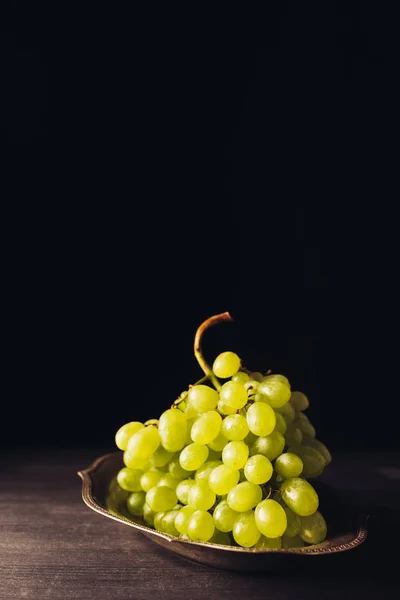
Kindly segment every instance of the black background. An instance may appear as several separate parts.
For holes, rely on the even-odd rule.
[[[230,310],[235,323],[220,325],[205,335],[204,352],[210,362],[219,351],[235,349],[250,368],[282,372],[311,399],[309,414],[320,438],[334,450],[399,448],[397,413],[397,225],[398,67],[393,17],[378,3],[330,2],[307,6],[297,3],[280,3],[278,9],[220,9],[204,7],[149,9],[149,14],[121,7],[49,13],[34,6],[2,9],[1,37],[3,106],[0,125],[5,154],[3,195],[10,210],[5,219],[3,293],[8,303],[4,311],[5,349],[3,401],[6,415],[0,421],[2,446],[113,446],[114,433],[123,422],[155,417],[202,374],[193,355],[193,335],[203,319]]]

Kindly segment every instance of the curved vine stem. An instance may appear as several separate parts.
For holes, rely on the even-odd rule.
[[[204,321],[197,329],[194,341],[194,353],[198,362],[205,374],[213,384],[218,391],[221,387],[220,383],[205,359],[202,352],[201,345],[201,340],[203,335],[206,330],[215,325],[222,322],[234,321],[228,311],[214,316],[213,316]]]

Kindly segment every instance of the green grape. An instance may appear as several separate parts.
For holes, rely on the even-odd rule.
[[[321,542],[326,538],[327,532],[327,527],[325,519],[319,511],[318,511],[313,514],[308,516],[301,517],[301,527],[299,533],[300,538],[305,542],[309,544],[317,544]]]
[[[259,386],[258,391],[267,396],[269,405],[274,408],[279,408],[286,404],[289,401],[291,394],[290,386],[285,382],[277,378],[273,375],[268,375],[270,376],[265,377]]]
[[[240,513],[235,520],[232,531],[234,539],[238,545],[248,548],[254,546],[258,541],[261,535],[260,531],[257,527],[253,509],[245,512]]]
[[[219,531],[224,532],[228,532],[232,531],[234,522],[239,513],[236,511],[230,508],[226,500],[222,500],[222,501],[218,503],[214,509],[213,514],[213,518],[215,526]]]
[[[291,537],[285,535],[283,536],[282,537],[282,547],[285,548],[299,548],[304,547],[304,543],[299,536]]]
[[[226,495],[239,481],[239,471],[233,469],[229,467],[224,464],[221,464],[212,470],[209,476],[208,483],[211,490],[216,494],[220,496]]]
[[[221,427],[221,431],[226,438],[231,441],[240,441],[245,439],[249,432],[249,430],[246,419],[244,416],[238,414],[234,414],[224,418]]]
[[[259,383],[259,382],[263,381],[264,376],[263,375],[261,372],[251,372],[249,375],[249,379],[252,380],[253,380]]]
[[[240,371],[233,375],[231,380],[239,383],[246,383],[250,379],[248,374],[247,373],[243,371]]]
[[[176,489],[176,494],[178,499],[181,503],[186,505],[188,502],[188,496],[190,488],[195,484],[195,480],[191,479],[185,479],[187,480],[180,481],[177,486]]]
[[[296,416],[295,410],[292,404],[289,400],[286,404],[279,408],[276,408],[275,411],[282,415],[285,419],[287,425],[290,425],[294,420]]]
[[[214,534],[215,528],[213,519],[210,513],[203,510],[196,510],[190,518],[188,523],[187,534],[191,540],[196,541],[206,542],[210,540]]]
[[[187,530],[189,521],[195,510],[192,506],[183,506],[178,512],[175,519],[175,526],[178,532],[182,534],[187,534]]]
[[[277,457],[274,465],[276,472],[280,475],[285,478],[296,477],[302,473],[303,469],[303,463],[300,457],[292,452],[287,452]]]
[[[306,410],[309,406],[309,401],[307,397],[304,393],[297,391],[293,391],[291,394],[290,400],[294,407],[296,411],[302,411]]]
[[[287,525],[287,519],[286,514],[282,506],[274,500],[270,499],[265,499],[257,504],[255,511],[255,518],[256,524],[261,533],[267,537],[272,538],[281,537],[285,532]]]
[[[207,444],[212,442],[218,435],[221,429],[222,419],[221,415],[215,411],[208,411],[195,420],[191,430],[191,437],[193,441],[198,444]]]
[[[238,512],[245,512],[250,510],[256,506],[262,499],[262,492],[261,487],[246,481],[238,484],[230,490],[227,496],[227,502],[230,508]]]
[[[254,484],[261,484],[265,483],[270,480],[273,473],[273,466],[268,458],[260,454],[257,454],[250,457],[247,461],[244,467],[244,475],[248,481]]]
[[[225,415],[232,415],[236,413],[236,409],[232,407],[225,405],[220,399],[217,406],[217,410],[218,410],[220,414]]]
[[[285,436],[286,445],[290,446],[296,444],[301,444],[303,437],[303,435],[300,429],[296,426],[294,422],[290,423],[292,424],[288,424],[287,430]]]
[[[224,464],[232,469],[237,470],[243,468],[248,458],[249,453],[249,449],[245,442],[241,441],[232,441],[227,444],[224,448],[222,452],[222,460]]]
[[[265,436],[271,434],[275,427],[276,421],[274,410],[269,405],[264,403],[256,402],[249,407],[246,416],[247,423],[251,432],[258,436]]]
[[[269,538],[263,535],[261,535],[258,541],[253,547],[254,548],[265,549],[281,549],[282,547],[282,539],[281,537],[273,538]]]
[[[300,516],[307,516],[311,515],[317,511],[319,504],[319,499],[316,492],[309,482],[302,478],[294,477],[285,480],[281,485],[280,490],[284,501],[291,510]]]
[[[250,450],[250,454],[253,455],[259,454],[263,455],[270,460],[274,460],[278,456],[281,454],[285,446],[285,439],[283,435],[276,431],[274,431],[268,435],[264,437],[260,437],[255,441]]]
[[[259,382],[253,379],[251,379],[243,384],[245,388],[249,398],[254,397],[257,392],[258,388],[260,384]]]
[[[208,459],[207,460],[208,462],[221,461],[221,451],[216,451],[210,448],[210,445],[208,445],[209,451]]]
[[[189,401],[198,413],[202,413],[207,412],[216,408],[218,403],[219,397],[218,392],[207,385],[203,385],[195,385],[190,388],[188,393],[188,397]]]
[[[199,413],[198,412],[195,408],[191,402],[187,401],[186,404],[186,406],[184,411],[187,421],[197,418]]]
[[[155,470],[151,470],[142,474],[140,481],[141,488],[146,492],[153,487],[158,484],[159,481],[162,475],[161,471]]]
[[[160,478],[157,484],[158,487],[166,486],[176,490],[179,480],[175,479],[170,473],[164,473]]]
[[[244,441],[249,448],[251,447],[258,438],[255,434],[250,431],[244,440]]]
[[[156,512],[171,510],[176,505],[177,501],[177,496],[174,489],[170,487],[166,486],[161,486],[157,485],[149,490],[146,494],[146,502],[151,509]]]
[[[245,406],[247,402],[248,398],[247,392],[243,384],[238,382],[228,381],[221,387],[220,394],[220,398],[222,403],[227,406],[237,410]]]
[[[295,513],[288,507],[286,506],[284,510],[286,514],[287,522],[287,526],[284,534],[288,537],[294,537],[298,535],[300,531],[301,527],[301,520],[299,516]]]
[[[285,376],[281,374],[270,374],[264,376],[263,380],[277,381],[281,382],[290,387],[290,383],[288,378]]]
[[[332,457],[328,449],[323,443],[316,439],[307,439],[307,443],[306,445],[311,447],[315,449],[323,456],[328,466],[332,462]]]
[[[144,428],[144,423],[133,421],[135,422],[129,422],[121,426],[118,430],[115,435],[115,442],[117,447],[121,450],[126,451],[130,437],[140,429]]]
[[[154,520],[154,528],[158,531],[162,531],[162,519],[164,515],[164,512],[155,512],[153,522]]]
[[[293,424],[301,430],[303,436],[303,440],[306,437],[311,439],[315,438],[316,432],[316,431],[314,427],[309,421],[310,420],[298,419],[296,418]]]
[[[215,503],[216,499],[216,495],[210,488],[206,481],[200,481],[195,483],[190,489],[188,495],[188,505],[192,507],[197,510],[203,510],[208,511]]]
[[[144,460],[149,459],[152,454],[156,451],[160,444],[160,435],[158,430],[154,425],[140,429],[130,437],[126,451],[134,460],[135,458]]]
[[[285,434],[287,430],[287,424],[285,419],[283,415],[275,411],[276,424],[275,427],[274,431],[277,431],[282,434]]]
[[[180,511],[178,510],[166,510],[163,514],[160,525],[161,531],[173,536],[178,537],[179,533],[175,525],[175,521],[177,516]]]
[[[140,481],[143,471],[136,469],[130,469],[126,467],[121,469],[118,473],[117,477],[117,481],[121,488],[127,491],[136,492],[142,491],[142,487]]]
[[[161,444],[150,458],[149,461],[151,465],[158,468],[167,465],[173,456],[173,452],[168,452]]]
[[[187,445],[193,442],[191,435],[191,431],[194,423],[198,417],[200,415],[196,414],[198,415],[194,418],[188,419],[186,423],[186,432],[185,445]]]
[[[161,414],[159,421],[158,429],[161,440],[161,443],[164,448],[170,452],[175,452],[180,450],[184,447],[187,433],[186,415],[178,409],[168,409]]]
[[[236,374],[241,366],[241,362],[239,356],[233,352],[229,351],[222,353],[218,355],[213,364],[212,370],[216,376],[225,379],[229,378]]]
[[[232,545],[230,537],[228,533],[225,533],[216,529],[215,530],[213,536],[210,538],[209,543],[210,543],[229,546]]]
[[[209,451],[207,446],[192,443],[185,447],[181,452],[179,456],[179,460],[181,467],[187,471],[194,471],[196,470],[205,463],[208,457]]]
[[[302,475],[306,477],[316,477],[321,474],[327,464],[322,454],[319,453],[316,449],[309,446],[305,446],[298,444],[296,445],[291,445],[288,449],[291,453],[295,454],[301,458],[303,465]]]
[[[137,516],[141,516],[143,513],[143,507],[145,503],[145,499],[146,495],[144,492],[138,491],[140,492],[133,492],[128,496],[127,501],[127,506],[128,510],[132,515]]]
[[[146,504],[148,503],[144,503],[143,508],[143,518],[145,522],[148,527],[153,527],[154,529],[154,518],[156,513]]]
[[[191,472],[186,470],[181,467],[178,456],[177,458],[172,459],[168,465],[168,470],[171,475],[176,479],[178,480],[190,478]]]
[[[131,469],[135,469],[144,471],[149,469],[150,467],[150,463],[149,459],[143,459],[135,457],[133,457],[127,452],[129,451],[125,451],[123,454],[123,461],[126,466],[127,467]]]
[[[209,478],[209,476],[212,471],[212,470],[221,465],[222,465],[222,461],[218,460],[216,461],[208,461],[201,466],[195,473],[195,478],[196,482],[202,480],[206,481],[208,484]]]

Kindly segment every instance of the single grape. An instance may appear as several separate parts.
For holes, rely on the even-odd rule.
[[[285,535],[289,537],[294,537],[299,534],[301,527],[301,520],[299,516],[295,513],[288,507],[286,506],[284,510],[286,514],[287,522],[287,526],[285,531]]]
[[[250,380],[248,373],[247,375],[247,373],[243,371],[239,371],[234,375],[232,377],[232,381],[238,382],[243,384]]]
[[[301,444],[303,437],[303,435],[301,431],[296,425],[293,421],[291,424],[288,424],[287,429],[285,436],[286,445],[290,446],[296,444]]]
[[[148,426],[140,429],[131,436],[128,443],[127,450],[126,450],[131,457],[144,460],[149,459],[152,454],[156,451],[159,446],[161,441],[159,431],[156,426]],[[181,413],[184,419],[184,415]]]
[[[191,430],[195,421],[198,418],[199,414],[196,414],[198,415],[194,418],[188,419],[186,422],[186,432],[185,445],[187,445],[193,442],[191,435]]]
[[[285,419],[283,415],[275,411],[276,424],[275,427],[274,431],[277,431],[282,434],[285,434],[287,430],[287,424]]]
[[[299,476],[302,472],[303,468],[303,463],[300,457],[295,454],[290,452],[286,452],[277,457],[274,464],[276,472],[280,475],[285,478],[295,477]]]
[[[220,496],[226,495],[239,481],[239,471],[233,469],[229,467],[224,464],[221,464],[212,470],[209,476],[208,480],[208,484],[211,490],[216,494]]]
[[[304,393],[297,391],[293,391],[291,394],[290,400],[292,404],[296,411],[302,411],[306,410],[309,406],[309,401],[307,397]]]
[[[122,489],[133,492],[137,492],[142,491],[142,487],[140,481],[143,471],[136,469],[130,469],[126,467],[121,469],[118,473],[117,478],[118,483]]]
[[[226,438],[231,441],[240,441],[245,439],[249,432],[249,430],[246,419],[244,416],[238,414],[234,414],[224,418],[221,427],[221,431]]]
[[[190,518],[187,529],[187,534],[191,540],[196,541],[206,542],[210,540],[214,534],[215,528],[214,522],[211,514],[203,510],[196,510]]]
[[[265,499],[257,504],[255,511],[255,516],[256,524],[261,533],[267,537],[272,538],[281,537],[285,532],[287,525],[287,519],[286,514],[282,506],[274,500],[270,499]]]
[[[157,485],[162,475],[160,471],[155,470],[151,470],[141,474],[140,482],[141,488],[146,492],[156,485]]]
[[[244,467],[244,475],[248,481],[254,484],[261,484],[265,483],[270,480],[273,473],[273,467],[269,459],[259,453],[250,457],[247,461]]]
[[[250,431],[244,440],[244,441],[249,448],[251,447],[258,438],[255,434]]]
[[[198,413],[204,413],[215,409],[217,406],[219,398],[218,392],[209,386],[199,384],[201,385],[195,385],[190,388],[188,393],[188,397],[189,401]]]
[[[167,451],[161,444],[157,449],[151,456],[149,460],[151,465],[158,468],[167,465],[175,453]]]
[[[184,411],[187,421],[197,418],[199,414],[191,402],[187,401],[186,402],[186,406]]]
[[[187,505],[188,503],[188,494],[191,487],[195,484],[195,480],[191,479],[185,479],[187,480],[180,481],[177,486],[176,489],[176,494],[179,501],[183,504]]]
[[[268,436],[260,437],[255,441],[250,450],[250,454],[253,455],[259,454],[263,455],[270,460],[274,460],[274,459],[281,454],[285,446],[285,439],[283,435],[276,431],[271,432]]]
[[[217,409],[221,415],[225,416],[228,415],[232,415],[236,413],[236,409],[226,405],[220,400],[219,401],[217,407]]]
[[[209,543],[210,543],[229,546],[233,544],[231,544],[231,539],[228,533],[225,533],[216,529],[215,530],[213,536],[210,538]]]
[[[238,512],[245,512],[250,510],[256,506],[262,499],[262,492],[261,487],[246,481],[238,484],[230,490],[227,496],[227,502],[230,508]]]
[[[284,501],[289,508],[299,516],[307,516],[311,515],[317,511],[319,504],[319,499],[316,492],[309,482],[304,479],[297,477],[285,479],[280,488],[281,494]]]
[[[221,378],[226,379],[231,377],[237,373],[240,367],[241,363],[239,356],[233,352],[228,351],[222,353],[218,355],[213,364],[212,370],[216,376]]]
[[[319,453],[316,449],[309,446],[305,446],[300,444],[289,446],[288,451],[300,457],[303,463],[303,469],[302,474],[306,477],[316,477],[321,474],[327,464],[322,454]]]
[[[147,526],[150,527],[154,528],[154,518],[156,513],[146,504],[148,503],[144,503],[143,508],[143,518]]]
[[[289,400],[286,404],[279,408],[276,408],[275,411],[282,415],[285,419],[287,425],[290,425],[294,420],[296,416],[295,410],[292,404]]]
[[[195,473],[195,478],[196,482],[202,480],[206,481],[208,484],[209,478],[209,476],[212,471],[212,470],[221,465],[222,465],[222,461],[217,460],[219,461],[208,461],[203,464]]]
[[[226,500],[222,500],[222,501],[218,503],[214,509],[213,514],[213,518],[215,526],[217,529],[223,532],[228,532],[232,531],[233,525],[239,513],[236,511],[230,508]]]
[[[143,458],[133,457],[126,450],[123,454],[123,461],[126,466],[131,469],[135,469],[144,471],[149,469],[151,465],[150,466],[150,461],[148,458],[144,459]]]
[[[128,496],[127,501],[127,506],[128,510],[132,515],[137,516],[141,516],[143,513],[143,507],[145,503],[145,499],[146,493],[139,491],[141,492],[133,492]]]
[[[282,537],[282,547],[285,548],[299,548],[304,547],[304,543],[299,536],[291,537],[285,535],[283,536]]]
[[[187,432],[186,418],[185,414],[178,409],[169,409],[164,411],[160,417],[159,422],[158,429],[161,441],[163,447],[170,452],[173,452],[181,450],[185,444]]]
[[[236,382],[232,381],[228,381],[221,387],[220,394],[220,399],[223,404],[236,410],[240,409],[246,405],[248,398],[247,392],[243,384]]]
[[[289,401],[291,394],[290,386],[286,382],[281,380],[274,375],[266,376],[260,384],[258,391],[264,394],[268,397],[268,403],[271,407],[275,408],[279,408],[286,404]]]
[[[300,429],[303,435],[303,440],[305,437],[310,438],[315,438],[316,434],[316,431],[314,427],[309,421],[310,420],[298,419],[296,418],[292,425],[294,425]]]
[[[130,437],[140,429],[144,428],[144,424],[140,422],[132,421],[134,422],[129,422],[121,426],[118,430],[115,435],[115,442],[117,447],[121,450],[126,451]]]
[[[176,479],[169,473],[164,473],[160,478],[157,484],[158,487],[162,486],[166,486],[171,488],[175,490],[176,489],[179,482],[180,481]]]
[[[301,527],[299,533],[300,538],[305,542],[309,544],[317,544],[321,542],[326,538],[327,532],[327,527],[325,519],[319,511],[318,511],[313,514],[308,516],[301,517]]]
[[[203,413],[200,417],[195,420],[191,430],[191,437],[193,441],[198,444],[207,444],[212,442],[218,435],[220,431],[222,422],[222,418],[220,414],[214,410]]]
[[[190,489],[188,495],[188,505],[192,507],[197,510],[203,510],[208,511],[215,503],[216,499],[216,495],[210,488],[206,481],[200,481],[195,483]]]
[[[251,372],[249,375],[249,379],[252,380],[259,382],[263,381],[264,376],[263,375],[261,372]]]
[[[274,410],[267,404],[259,402],[256,402],[249,407],[246,416],[247,423],[251,432],[258,436],[266,436],[272,433],[276,424],[276,420]]]
[[[181,467],[179,460],[179,458],[178,457],[171,460],[168,465],[168,470],[171,475],[176,479],[178,480],[190,478],[191,472],[186,470]]]
[[[162,531],[161,526],[162,528],[162,519],[164,515],[164,512],[155,512],[153,522],[154,520],[154,528],[158,531]]]
[[[306,445],[311,447],[317,450],[323,456],[328,466],[332,462],[332,457],[328,449],[323,443],[316,439],[310,439],[312,440],[307,439],[307,443]]]
[[[194,471],[196,470],[205,463],[208,457],[209,451],[207,446],[192,443],[185,447],[181,452],[179,456],[179,461],[182,468],[188,471]]]
[[[175,525],[176,518],[180,511],[178,510],[166,510],[163,514],[160,525],[162,531],[166,533],[175,537],[179,537],[179,533]]]
[[[222,460],[224,464],[232,469],[237,470],[243,468],[248,458],[249,454],[249,449],[244,441],[232,441],[227,444],[224,448],[222,452]]]
[[[192,506],[183,506],[178,512],[175,519],[175,527],[179,533],[187,534],[187,530],[189,521],[195,510]]]
[[[261,535],[257,543],[253,546],[254,548],[265,549],[281,549],[282,547],[282,539],[281,537],[273,538],[269,538],[263,535]]]
[[[209,454],[207,460],[207,462],[222,461],[221,456],[221,451],[216,451],[210,448],[209,444],[208,446],[209,450]]]
[[[232,531],[234,539],[238,545],[248,548],[254,546],[258,541],[261,535],[256,523],[253,509],[245,512],[240,513],[235,520]]]
[[[171,510],[176,505],[177,501],[177,496],[174,489],[170,487],[166,486],[159,486],[157,485],[149,490],[146,494],[146,502],[151,509],[156,512]]]

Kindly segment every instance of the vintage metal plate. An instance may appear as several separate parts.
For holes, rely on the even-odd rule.
[[[139,517],[133,517],[122,506],[110,509],[107,499],[110,484],[118,472],[123,467],[122,452],[115,452],[100,457],[87,468],[78,472],[82,480],[82,497],[87,506],[102,515],[134,528],[160,545],[188,559],[215,567],[246,571],[264,571],[294,560],[303,560],[307,557],[325,556],[353,549],[363,543],[367,536],[367,515],[351,507],[341,503],[334,489],[315,482],[315,486],[320,496],[322,510],[329,526],[328,537],[325,541],[317,545],[290,549],[247,549],[238,547],[182,540],[147,527]]]

